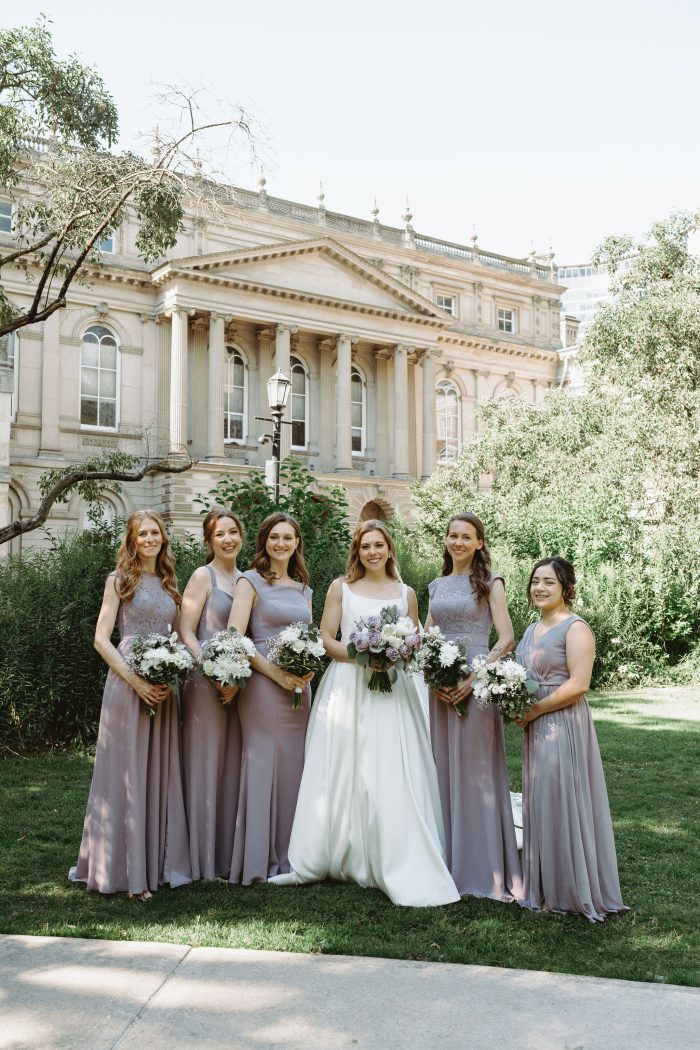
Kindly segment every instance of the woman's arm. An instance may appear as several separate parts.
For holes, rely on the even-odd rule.
[[[410,587],[407,587],[408,611],[408,616],[413,620],[417,630],[420,630],[420,622],[419,617],[417,597],[414,589]]]
[[[497,638],[495,645],[490,651],[487,658],[487,663],[494,663],[512,651],[515,646],[514,632],[506,600],[504,581],[497,577],[492,583],[489,601],[491,615]]]
[[[169,694],[170,690],[168,686],[160,686],[147,682],[132,671],[111,640],[119,609],[120,601],[116,588],[116,576],[110,575],[106,581],[102,605],[98,617],[94,640],[94,647],[113,672],[123,679],[149,706],[162,702]]]
[[[524,725],[545,714],[560,710],[572,705],[585,695],[590,685],[595,654],[595,640],[592,630],[583,621],[576,621],[570,627],[566,635],[566,658],[569,678],[547,697],[533,704],[525,716],[518,724]]]
[[[257,599],[256,591],[252,584],[245,578],[239,578],[235,587],[232,607],[227,626],[235,628],[242,636],[247,631],[252,611]],[[262,654],[258,653],[250,660],[251,666],[254,670],[264,674],[282,688],[290,691],[298,687],[303,688],[311,676],[301,677],[282,670],[268,661]]]
[[[198,662],[201,656],[201,648],[196,633],[204,607],[211,590],[211,577],[206,567],[198,567],[191,576],[184,590],[179,622],[179,631],[182,641],[190,650]]]
[[[331,584],[327,593],[320,626],[321,637],[327,654],[331,659],[341,662],[351,662],[345,645],[336,638],[342,615],[342,580],[336,579]]]

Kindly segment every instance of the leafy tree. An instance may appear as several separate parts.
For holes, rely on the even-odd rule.
[[[70,285],[76,280],[86,280],[102,258],[100,243],[123,222],[128,208],[135,212],[139,225],[136,245],[145,262],[154,262],[175,245],[187,201],[200,215],[216,209],[225,192],[204,176],[204,167],[196,150],[212,136],[225,137],[227,147],[238,132],[252,149],[251,125],[242,110],[209,121],[199,112],[198,95],[171,89],[163,98],[172,116],[172,131],[158,132],[151,163],[132,152],[111,152],[118,130],[118,109],[98,73],[72,57],[63,60],[56,56],[48,23],[41,18],[34,26],[0,30],[0,185],[15,195],[17,201],[13,218],[14,246],[0,256],[0,270],[13,266],[23,270],[34,289],[29,306],[15,306],[0,285],[0,335],[45,319],[65,304]]]

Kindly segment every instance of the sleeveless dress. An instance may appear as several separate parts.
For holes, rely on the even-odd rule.
[[[86,888],[104,893],[156,891],[161,882],[176,887],[192,881],[182,784],[177,703],[172,694],[156,708],[154,717],[149,716],[146,705],[124,680],[109,669],[102,702],[93,776],[77,865],[69,870],[69,880],[88,883]],[[178,609],[156,574],[144,574],[130,601],[120,603],[117,624],[121,639],[117,650],[125,656],[135,635],[154,633],[169,634]]]
[[[189,675],[184,693],[183,736],[183,754],[185,802],[189,830],[190,852],[193,879],[229,878],[238,800],[241,751],[241,731],[236,697],[230,705],[223,706],[220,694],[214,685],[197,671]],[[197,639],[202,644],[219,631],[226,630],[233,597],[218,585],[214,567],[207,565],[211,580],[211,589],[203,608],[197,630]]]
[[[289,851],[292,873],[270,881],[280,884],[295,884],[332,878],[382,890],[396,904],[419,907],[458,902],[460,896],[445,864],[443,832],[436,775],[424,713],[417,692],[404,672],[400,671],[391,695],[368,691],[368,674],[355,663],[331,662],[317,690],[309,727],[305,765]],[[346,645],[357,618],[378,613],[385,606],[394,603],[405,616],[408,608],[406,585],[402,585],[402,597],[370,598],[356,594],[343,582],[342,597],[341,641]]]
[[[523,756],[523,845],[524,907],[535,910],[583,914],[591,921],[603,921],[607,914],[627,910],[621,897],[612,824],[599,747],[588,703],[584,697],[568,707],[536,718],[524,729]],[[528,627],[517,649],[516,657],[539,685],[537,699],[544,699],[570,677],[566,659],[566,634],[579,617],[573,614],[544,633],[537,642],[534,638],[535,623]]]
[[[506,766],[502,720],[494,706],[481,710],[473,696],[468,700],[467,715],[461,718],[444,702],[430,693],[430,723],[432,744],[437,770],[445,832],[447,864],[460,893],[506,901],[522,898],[523,890]],[[468,575],[438,577],[429,584],[430,610],[434,624],[440,628],[447,639],[465,643],[469,660],[488,653],[492,620],[488,604],[478,603]],[[491,582],[502,577],[491,575]]]
[[[305,688],[300,709],[292,708],[293,693],[280,687],[262,673],[254,671],[246,687],[239,695],[238,704],[242,738],[241,771],[238,806],[229,882],[247,885],[289,870],[288,847],[304,760],[304,745],[310,705],[310,687]],[[254,569],[241,574],[256,590],[257,601],[252,610],[247,632],[263,657],[268,653],[267,641],[293,622],[310,622],[311,589],[295,582],[291,584],[270,584]]]

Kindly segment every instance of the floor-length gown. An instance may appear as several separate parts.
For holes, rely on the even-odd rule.
[[[314,701],[307,740],[305,765],[289,851],[292,873],[271,881],[284,885],[334,878],[381,889],[395,904],[420,907],[459,901],[459,894],[445,864],[443,833],[436,773],[426,723],[417,692],[404,672],[399,672],[391,694],[368,690],[368,673],[357,664],[332,661],[323,678]],[[378,613],[383,606],[396,605],[404,615],[407,611],[407,589],[404,584],[401,598],[371,598],[356,594],[343,582],[341,638],[346,645],[357,618]]]
[[[155,708],[154,717],[134,690],[110,668],[104,690],[92,780],[78,861],[69,873],[70,880],[87,883],[87,888],[105,893],[155,891],[162,882],[175,887],[192,881],[182,783],[177,702],[173,694]],[[131,599],[120,603],[117,622],[120,635],[119,652],[124,656],[136,634],[169,634],[177,613],[176,605],[156,574],[144,573]]]
[[[582,914],[592,921],[602,921],[608,913],[626,910],[621,897],[611,816],[598,743],[588,703],[584,697],[568,707],[540,716],[528,724],[524,732],[523,755],[523,845],[524,908]],[[573,614],[545,632],[537,642],[534,638],[535,624],[529,625],[517,649],[517,658],[539,685],[537,699],[544,699],[570,677],[566,659],[566,634],[574,622],[583,620]]]
[[[239,797],[230,875],[230,882],[247,885],[289,870],[288,847],[304,760],[304,745],[310,705],[310,688],[304,688],[302,707],[296,709],[292,707],[293,693],[280,687],[263,673],[254,671],[238,700],[242,739],[241,771]],[[267,642],[291,623],[310,622],[311,589],[296,582],[285,584],[268,582],[254,569],[241,574],[255,588],[257,600],[251,612],[248,633],[260,653],[266,657],[268,650]]]
[[[508,901],[522,897],[522,882],[506,766],[502,720],[494,705],[482,710],[472,696],[467,703],[467,716],[459,717],[451,706],[430,693],[430,721],[432,745],[437,769],[445,832],[447,864],[460,893]],[[469,660],[487,654],[492,623],[489,604],[477,602],[469,575],[448,575],[433,580],[429,586],[431,617],[447,639],[464,642]],[[491,576],[491,582],[502,577]]]
[[[184,692],[183,731],[183,755],[185,802],[189,832],[192,878],[210,880],[218,876],[229,878],[238,800],[241,751],[241,730],[236,697],[229,705],[223,705],[221,695],[212,682],[196,670],[190,674]],[[197,629],[197,638],[201,645],[217,632],[226,630],[233,597],[218,585],[215,570],[208,564],[211,581],[211,589],[203,608]]]

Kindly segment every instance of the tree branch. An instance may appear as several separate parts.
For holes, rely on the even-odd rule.
[[[103,481],[136,482],[153,473],[167,473],[176,474],[189,470],[194,462],[188,454],[187,461],[181,464],[176,464],[166,460],[148,461],[132,472],[112,470],[75,470],[65,475],[55,483],[42,499],[37,513],[25,521],[15,521],[0,529],[0,545],[45,524],[53,504],[72,488],[84,481]]]

